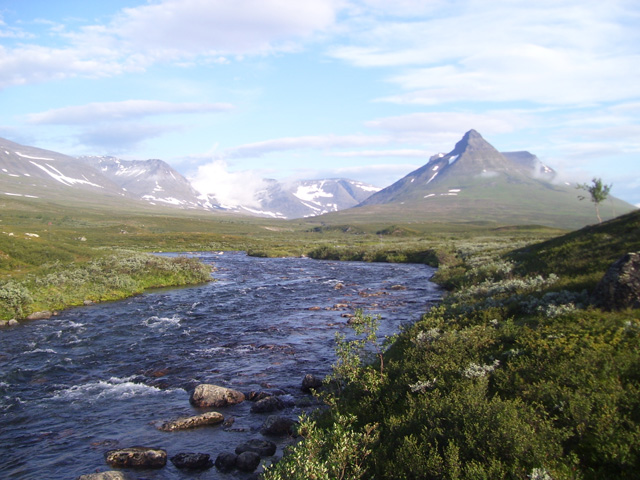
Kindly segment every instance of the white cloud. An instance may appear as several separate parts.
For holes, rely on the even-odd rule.
[[[256,194],[267,186],[259,171],[251,170],[236,172],[231,172],[225,162],[219,159],[215,161],[199,166],[196,172],[189,178],[194,188],[202,194],[213,194],[222,205],[229,206],[241,205],[251,207],[260,207]]]
[[[307,0],[303,2],[284,0],[166,0],[123,10],[114,15],[110,23],[90,25],[69,32],[61,28],[51,31],[46,44],[38,44],[38,38],[26,38],[24,42],[13,47],[0,46],[0,88],[81,76],[90,78],[115,76],[127,72],[143,71],[155,63],[174,63],[183,65],[196,59],[206,62],[225,63],[230,60],[225,55],[264,55],[299,49],[300,44],[332,28],[334,24],[339,0]],[[16,29],[11,29],[0,22],[0,37],[27,35]]]
[[[27,116],[29,123],[36,124],[63,124],[67,125],[93,123],[104,121],[118,121],[155,115],[176,114],[211,113],[227,111],[234,107],[227,103],[178,103],[144,100],[126,100],[128,101],[94,103],[78,106],[73,106],[50,110],[44,112],[31,114]]]
[[[637,98],[637,86],[640,80],[638,47],[640,34],[634,23],[627,20],[637,14],[637,6],[623,0],[607,2],[567,0],[557,1],[520,2],[468,0],[456,2],[430,3],[435,10],[415,18],[411,22],[388,18],[370,16],[368,21],[359,19],[351,20],[351,36],[348,42],[331,48],[330,55],[360,67],[395,67],[397,72],[387,78],[404,91],[384,98],[390,102],[432,105],[448,102],[509,101],[528,101],[560,105]]]
[[[352,151],[330,153],[329,155],[335,157],[351,158],[358,157],[372,158],[381,157],[387,158],[390,157],[428,158],[431,154],[425,150],[411,149],[398,149],[394,150],[374,150]]]
[[[181,127],[173,125],[155,125],[136,123],[135,124],[123,122],[122,123],[108,124],[90,128],[85,130],[77,135],[78,142],[86,148],[96,148],[109,154],[125,153],[132,150],[143,141],[162,136],[168,133],[179,131]],[[90,154],[96,154],[92,150]]]
[[[347,135],[343,136],[335,135],[319,135],[313,136],[287,137],[242,145],[237,147],[227,149],[218,154],[222,158],[253,158],[260,157],[272,152],[308,149],[324,149],[359,146],[376,145],[388,142],[389,138],[378,136],[356,135]]]

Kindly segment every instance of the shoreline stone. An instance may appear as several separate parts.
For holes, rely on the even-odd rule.
[[[190,403],[198,407],[208,408],[209,407],[218,408],[241,403],[245,400],[245,395],[241,392],[232,389],[211,384],[199,384],[190,397]]]
[[[162,431],[173,431],[191,429],[206,426],[210,426],[219,424],[224,422],[224,416],[217,412],[208,412],[203,414],[189,417],[184,417],[171,421],[164,422],[158,429]]]
[[[105,455],[106,462],[111,466],[117,468],[161,468],[165,466],[167,461],[167,453],[165,450],[136,446],[128,448],[112,450],[108,451]]]

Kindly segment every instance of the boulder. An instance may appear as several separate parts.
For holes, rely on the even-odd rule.
[[[291,435],[294,433],[293,428],[296,423],[295,421],[289,418],[277,415],[270,415],[265,421],[261,429],[261,432],[266,435],[280,436],[287,435]]]
[[[204,426],[216,425],[222,423],[224,420],[224,416],[217,412],[209,412],[195,416],[181,418],[163,423],[159,428],[161,431],[172,431],[189,429]]]
[[[216,457],[215,464],[216,468],[224,472],[229,471],[235,468],[236,466],[237,455],[233,453],[229,452],[222,452]]]
[[[246,399],[243,393],[232,389],[210,384],[200,384],[195,389],[190,398],[190,402],[197,407],[202,407],[206,408],[210,407],[217,408],[233,405],[243,402]]]
[[[285,405],[277,396],[269,396],[264,398],[257,401],[251,408],[251,413],[268,413],[284,409]]]
[[[8,326],[15,326],[19,325],[19,324],[18,320],[14,319],[11,319],[7,322]]]
[[[621,310],[629,308],[640,308],[640,252],[627,253],[627,254],[611,265],[597,286],[592,295],[592,302],[597,306],[606,310]]]
[[[210,454],[198,453],[179,453],[170,458],[170,460],[178,469],[193,470],[205,470],[211,468],[214,463],[210,458]]]
[[[301,389],[306,392],[310,392],[312,389],[316,390],[322,387],[323,383],[322,379],[311,374],[306,374],[302,381]]]
[[[34,312],[27,316],[26,319],[29,320],[34,320],[49,319],[53,315],[51,311],[40,311],[38,312]]]
[[[246,451],[238,455],[236,461],[236,467],[240,470],[246,472],[253,472],[257,468],[260,463],[261,458],[259,454],[250,451]]]
[[[133,477],[127,473],[118,471],[107,471],[103,472],[82,475],[76,480],[133,480]]]
[[[251,451],[261,456],[271,456],[275,454],[277,448],[275,443],[267,440],[259,439],[252,439],[236,447],[235,452],[238,456],[239,455],[247,451]]]
[[[123,449],[110,450],[105,455],[106,462],[112,467],[119,468],[161,468],[165,466],[167,461],[167,454],[165,450],[137,446]]]

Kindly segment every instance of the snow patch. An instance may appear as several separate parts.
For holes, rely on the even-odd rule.
[[[35,162],[31,161],[30,163],[39,168],[56,180],[68,186],[72,186],[75,184],[84,184],[100,188],[104,188],[102,186],[98,185],[87,180],[83,180],[70,177],[65,175],[54,167],[48,164],[46,167]]]
[[[455,156],[450,157],[448,161],[450,166],[452,164],[459,158],[459,155],[455,155]]]
[[[437,176],[439,172],[435,172],[431,178],[425,183],[428,184]]]
[[[449,189],[448,192],[451,193],[457,193],[461,191],[461,189]]]
[[[425,195],[424,198],[428,198],[433,197],[437,194],[432,193],[431,194]]]
[[[302,201],[318,202],[316,200],[320,197],[332,198],[334,195],[324,191],[322,189],[325,183],[324,180],[318,184],[306,185],[298,186],[297,190],[292,194]]]
[[[31,159],[36,160],[42,160],[51,161],[55,161],[55,159],[46,157],[40,157],[30,156],[25,154],[19,153],[21,152],[16,152],[17,155],[23,158]]]
[[[436,164],[432,169],[432,171],[437,171],[439,168],[438,164],[437,166]]]

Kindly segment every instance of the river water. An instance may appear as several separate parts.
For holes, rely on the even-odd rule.
[[[250,438],[262,438],[259,429],[267,414],[250,413],[251,402],[217,410],[235,422],[229,427],[217,426],[179,432],[162,432],[157,427],[164,421],[204,412],[189,405],[189,393],[199,383],[212,383],[244,391],[269,391],[281,394],[289,407],[278,413],[295,419],[311,401],[300,389],[304,374],[327,375],[335,358],[333,347],[336,332],[349,333],[346,316],[358,309],[381,316],[381,334],[395,334],[401,325],[415,321],[441,296],[437,287],[428,280],[435,270],[425,265],[317,261],[303,258],[263,259],[227,252],[196,254],[203,262],[215,265],[214,282],[196,287],[155,291],[129,299],[67,310],[48,320],[28,322],[0,331],[0,479],[74,479],[83,474],[109,470],[103,457],[106,450],[141,445],[166,449],[170,457],[181,452],[209,453],[213,460],[222,451],[229,451]],[[215,467],[202,473],[184,473],[168,462],[164,469],[134,472],[138,479],[208,479],[247,478],[246,474],[218,472]],[[288,439],[275,439],[281,448]]]

